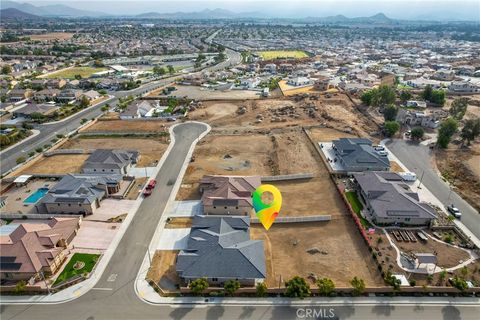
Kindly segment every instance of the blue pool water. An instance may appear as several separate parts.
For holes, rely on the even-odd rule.
[[[39,200],[48,192],[48,188],[39,188],[33,193],[23,201],[26,204],[34,204]]]

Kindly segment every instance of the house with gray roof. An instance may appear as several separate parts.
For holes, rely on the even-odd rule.
[[[358,193],[365,206],[365,210],[370,217],[376,224],[385,225],[413,225],[417,226],[430,225],[437,216],[436,211],[428,204],[420,201],[418,193],[412,191],[399,174],[391,172],[364,172],[362,173],[355,173],[353,176],[357,187]]]
[[[82,168],[82,173],[98,174],[99,173],[127,174],[132,165],[137,163],[139,155],[139,151],[129,150],[99,149],[96,149],[87,159],[84,164]]]
[[[338,160],[345,173],[369,171],[388,171],[390,168],[390,162],[386,154],[375,150],[372,145],[372,143],[369,139],[357,138],[340,138],[340,139],[332,141],[332,146],[335,156],[334,162]]]
[[[250,239],[249,229],[250,223],[249,217],[207,216],[195,216],[193,222],[186,249],[180,251],[177,258],[176,270],[180,278],[187,284],[191,281],[200,278],[205,278],[213,286],[222,286],[228,280],[237,279],[242,285],[251,286],[264,281],[266,274],[266,267],[263,241]]]
[[[101,175],[79,174],[66,174],[55,186],[51,188],[39,202],[35,206],[38,213],[55,214],[75,214],[88,215],[93,214],[100,205],[100,201],[104,198],[117,192],[120,190],[120,184],[123,178],[121,174],[108,174]]]

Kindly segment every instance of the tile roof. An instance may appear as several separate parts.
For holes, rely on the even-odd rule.
[[[97,149],[88,157],[84,164],[82,169],[121,169],[130,164],[135,163],[138,156],[138,151],[130,150],[101,149]]]
[[[200,185],[202,185],[204,189],[202,200],[203,205],[217,205],[221,206],[224,205],[246,207],[252,207],[252,193],[261,183],[261,178],[258,176],[217,176],[209,175],[203,177],[200,181]]]

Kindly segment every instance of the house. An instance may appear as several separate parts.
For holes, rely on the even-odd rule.
[[[396,119],[400,122],[407,125],[414,126],[420,126],[434,129],[440,125],[439,117],[435,114],[428,115],[423,112],[413,112],[400,109],[397,115]]]
[[[131,102],[124,111],[119,115],[122,120],[126,119],[130,119],[146,117],[152,117],[157,109],[158,105],[158,101],[140,100]]]
[[[57,89],[61,89],[66,85],[67,81],[64,79],[49,79],[46,83],[47,88]]]
[[[33,98],[38,102],[52,101],[62,92],[58,89],[44,89],[37,92],[35,92]]]
[[[332,141],[332,145],[336,158],[343,167],[345,172],[380,171],[388,171],[390,168],[390,163],[386,154],[379,152],[374,149],[370,140],[361,138],[340,138],[340,139]]]
[[[291,85],[292,86],[304,86],[309,85],[313,82],[307,77],[296,77],[288,79],[287,84]]]
[[[104,198],[120,191],[120,184],[122,180],[122,175],[118,174],[88,175],[90,174],[67,174],[52,188],[44,196],[35,206],[38,213],[45,214],[71,214],[88,215],[93,214],[100,205],[100,201]]]
[[[455,71],[451,70],[442,69],[438,70],[432,75],[432,79],[434,79],[442,81],[451,81],[455,79]]]
[[[262,81],[258,78],[251,78],[247,79],[242,79],[240,85],[244,87],[246,89],[253,89],[257,87],[261,82]]]
[[[32,119],[32,115],[35,116],[35,114],[39,114],[45,116],[49,115],[56,111],[59,108],[54,104],[56,103],[39,103],[41,104],[29,103],[31,104],[27,104],[23,107],[12,112],[12,118],[21,118]]]
[[[42,220],[31,222],[13,223],[6,225],[0,226],[0,278],[2,281],[9,281],[16,282],[21,280],[30,281],[38,281],[56,272],[63,262],[68,254],[67,247],[76,235],[81,223],[81,219],[77,217],[70,218],[53,218],[46,221]]]
[[[387,225],[410,225],[421,226],[430,225],[437,216],[435,211],[432,207],[425,203],[420,201],[418,194],[412,191],[399,174],[391,172],[365,172],[352,174],[361,199],[365,203],[365,208],[371,218],[376,224]]]
[[[0,196],[0,209],[1,209],[5,207],[7,203],[7,198],[9,197],[5,196]]]
[[[101,96],[98,92],[94,90],[90,90],[82,94],[81,96],[82,100],[84,96],[85,97],[91,102],[97,99]]]
[[[406,102],[406,106],[408,107],[417,108],[426,108],[427,106],[425,101],[411,100],[410,100]]]
[[[252,199],[252,194],[255,189],[260,186],[261,180],[259,176],[222,176],[206,175],[200,181],[199,191],[202,195],[202,203],[205,215],[233,215],[248,216],[253,208]]]
[[[475,84],[469,81],[453,81],[448,88],[449,92],[460,93],[473,93],[480,92],[480,86],[479,84]]]
[[[62,90],[58,96],[57,95],[57,100],[62,103],[66,103],[77,100],[81,96],[82,92],[82,90],[67,89],[68,90]]]
[[[273,63],[269,63],[264,66],[264,71],[274,74],[276,73],[277,65]]]
[[[29,89],[12,89],[8,94],[8,101],[11,102],[15,102],[13,103],[19,102],[25,100],[33,95],[33,91]]]
[[[250,222],[249,217],[201,216],[194,216],[191,230],[188,240],[186,249],[180,251],[176,263],[176,271],[185,284],[199,278],[205,278],[213,286],[223,286],[227,280],[238,280],[243,286],[252,286],[264,281],[266,274],[266,269],[263,240],[251,240],[249,230]]]
[[[132,165],[137,163],[139,156],[138,151],[128,150],[100,149],[96,149],[87,159],[84,164],[82,168],[82,173],[98,174],[99,173],[127,174]]]

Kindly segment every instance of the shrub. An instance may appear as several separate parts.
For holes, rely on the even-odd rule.
[[[207,280],[204,278],[199,278],[190,282],[189,287],[192,292],[197,295],[200,295],[203,291],[207,289],[209,285],[208,284]]]
[[[237,280],[227,280],[224,285],[224,289],[227,294],[231,296],[233,296],[236,291],[241,287],[240,282]]]
[[[294,276],[294,277],[285,283],[286,287],[285,296],[289,297],[293,297],[302,299],[311,295],[311,292],[309,286],[306,282],[305,279],[299,276]]]
[[[318,279],[316,283],[319,289],[319,294],[325,296],[329,296],[333,291],[334,293],[335,287],[334,283],[331,279],[327,278],[321,278],[323,279]]]
[[[262,297],[266,296],[267,292],[267,288],[266,284],[262,282],[263,283],[258,283],[256,286],[256,294],[258,297]]]
[[[22,163],[26,161],[26,158],[22,156],[16,159],[16,163],[18,164]]]
[[[40,153],[44,150],[43,149],[42,147],[38,147],[34,150],[38,153]]]
[[[351,283],[353,289],[352,293],[355,297],[356,296],[363,294],[365,290],[365,284],[364,280],[359,278],[355,276],[350,282],[350,285]]]

